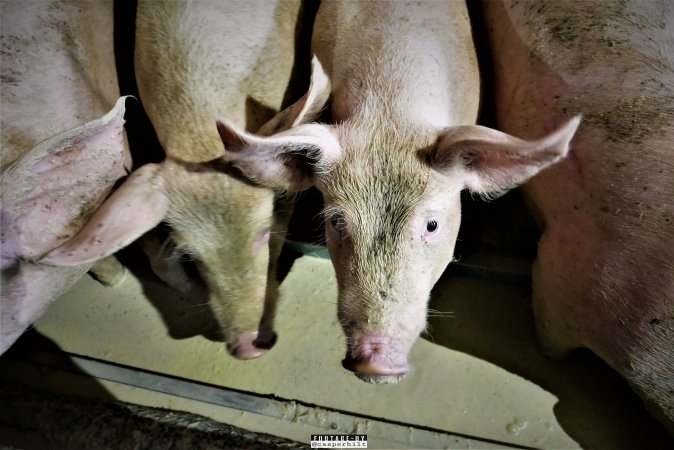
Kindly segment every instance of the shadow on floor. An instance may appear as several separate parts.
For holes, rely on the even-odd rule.
[[[168,335],[174,339],[184,339],[200,335],[211,341],[224,342],[224,338],[209,304],[206,288],[197,271],[190,262],[185,262],[184,266],[190,274],[195,288],[190,290],[190,294],[183,294],[171,288],[162,281],[151,271],[148,259],[140,247],[134,244],[117,253],[117,257],[141,283],[145,297],[150,301],[160,314],[166,326]]]
[[[430,317],[428,340],[440,345],[481,358],[531,381],[559,398],[554,410],[560,424],[568,434],[585,448],[633,449],[638,448],[672,448],[673,441],[662,425],[647,412],[640,399],[631,390],[624,379],[594,354],[586,350],[578,350],[562,361],[553,361],[542,355],[536,346],[533,317],[530,301],[530,287],[444,276],[435,286],[429,307],[440,312],[452,312],[451,317]]]
[[[0,358],[0,384],[4,384],[7,379],[16,379],[16,373],[20,374],[19,379],[26,377],[26,382],[30,383],[36,379],[47,390],[54,389],[52,375],[60,371],[65,371],[70,373],[84,376],[78,386],[78,391],[87,396],[107,400],[113,400],[114,396],[110,393],[99,383],[95,379],[91,378],[64,353],[58,345],[32,328],[24,333]],[[32,373],[22,370],[15,370],[13,364],[26,361],[28,357],[36,357],[43,360],[48,360],[60,368],[59,370],[53,369],[45,365],[36,365],[39,369],[40,373]],[[0,401],[4,405],[2,409],[6,409],[6,405]],[[61,389],[56,386],[56,390]]]

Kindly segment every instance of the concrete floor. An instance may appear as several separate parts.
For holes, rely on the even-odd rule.
[[[331,264],[327,259],[305,256],[297,260],[282,285],[282,300],[277,321],[278,342],[271,352],[258,360],[238,361],[228,356],[223,343],[208,338],[214,320],[205,306],[190,304],[152,278],[140,280],[130,273],[121,285],[108,289],[87,276],[53,306],[34,327],[49,345],[33,345],[19,356],[3,357],[0,376],[60,392],[126,401],[142,405],[186,411],[249,430],[308,443],[310,434],[363,433],[369,436],[369,448],[503,448],[507,446],[545,448],[666,448],[673,441],[647,413],[622,380],[591,354],[582,352],[561,363],[542,358],[535,347],[527,284],[493,282],[447,273],[432,292],[431,309],[452,313],[450,317],[430,318],[430,334],[417,342],[411,354],[412,374],[397,385],[369,385],[357,379],[339,365],[344,351],[344,339],[336,321],[336,284]],[[65,364],[54,359],[55,349],[71,355]]]
[[[274,349],[260,359],[239,362],[227,354],[208,306],[180,296],[147,272],[147,263],[132,249],[121,256],[131,270],[121,284],[111,289],[86,276],[51,307],[45,316],[0,361],[0,379],[55,392],[184,412],[232,426],[308,444],[311,434],[352,433],[367,434],[369,448],[588,448],[597,449],[674,448],[674,441],[647,412],[620,376],[587,351],[579,351],[560,363],[545,358],[536,349],[530,301],[530,264],[535,255],[537,232],[515,192],[487,205],[464,198],[464,217],[456,252],[461,262],[451,264],[432,292],[428,333],[416,343],[409,358],[414,371],[397,385],[369,385],[340,367],[346,343],[336,317],[336,286],[334,272],[324,250],[304,244],[320,241],[320,196],[310,191],[300,199],[288,236],[306,242],[288,247],[306,253],[291,265],[281,287],[281,302],[275,328],[280,337]],[[0,422],[0,444],[15,444]],[[232,441],[223,448],[240,447],[240,441]],[[264,443],[249,448],[267,448]]]

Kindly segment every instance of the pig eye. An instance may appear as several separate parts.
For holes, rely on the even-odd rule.
[[[343,223],[343,217],[338,214],[334,214],[330,219],[331,226],[338,231],[342,229],[344,224]]]
[[[425,240],[430,238],[436,234],[439,228],[439,223],[435,220],[428,220],[426,223],[422,238]]]
[[[331,216],[329,220],[330,222],[331,228],[335,231],[341,234],[344,230],[346,226],[345,220],[343,215],[338,213],[336,213]]]
[[[271,234],[271,228],[267,228],[261,232],[255,239],[253,243],[253,251],[256,252],[264,245],[265,245],[269,242]]]

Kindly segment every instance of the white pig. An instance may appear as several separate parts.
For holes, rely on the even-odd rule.
[[[652,410],[674,434],[674,175],[674,3],[632,0],[620,2],[597,2],[593,1],[543,2],[492,1],[484,3],[494,58],[496,115],[499,127],[525,137],[535,137],[576,113],[585,115],[569,158],[530,182],[524,191],[543,230],[533,274],[533,304],[540,345],[551,356],[560,358],[576,347],[588,347],[624,376]]]
[[[71,238],[102,202],[116,181],[126,174],[125,166],[130,164],[123,132],[124,99],[115,100],[119,96],[113,51],[113,1],[2,1],[0,5],[2,59],[0,101],[2,107],[1,124],[0,224],[1,228],[0,256],[2,269],[0,284],[0,353],[4,352],[46,309],[57,298],[90,269],[91,263],[70,267],[55,267],[35,262],[43,255]],[[110,281],[117,281],[124,272],[118,263],[105,277]]]
[[[285,233],[284,210],[277,210],[274,218],[274,191],[251,182],[223,160],[224,148],[216,127],[216,118],[227,115],[239,126],[256,130],[264,120],[250,108],[255,102],[273,111],[279,111],[288,86],[294,61],[296,28],[300,5],[299,1],[147,1],[138,3],[135,63],[140,96],[166,154],[163,163],[145,165],[129,177],[75,241],[51,253],[46,260],[60,264],[76,264],[106,255],[128,244],[164,220],[172,230],[164,252],[153,259],[164,259],[161,277],[177,288],[189,289],[189,279],[181,270],[175,255],[186,255],[194,261],[208,289],[209,302],[221,327],[231,354],[244,360],[263,355],[274,343],[273,319],[278,293],[274,267]],[[292,116],[281,114],[266,126],[267,130],[283,129],[303,117],[307,110],[300,106]],[[299,103],[304,105],[311,96],[307,94]]]
[[[322,192],[325,203],[326,240],[338,281],[338,316],[348,340],[344,366],[366,381],[382,383],[395,382],[410,370],[406,357],[413,343],[425,327],[427,303],[431,288],[451,260],[460,221],[460,192],[464,189],[490,198],[524,181],[564,156],[579,121],[573,118],[556,131],[529,142],[475,124],[479,100],[479,77],[467,11],[464,2],[323,1],[318,11],[312,45],[331,82],[333,124],[306,124],[268,138],[255,137],[224,121],[218,125],[230,157],[245,173],[263,182],[292,190],[302,190],[314,185]]]

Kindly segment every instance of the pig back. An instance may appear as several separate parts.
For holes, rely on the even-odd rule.
[[[620,2],[542,2],[485,2],[485,9],[494,61],[496,114],[500,128],[523,137],[534,136],[575,114],[583,114],[583,122],[573,143],[570,157],[526,184],[524,191],[543,231],[534,272],[534,309],[542,345],[556,355],[578,345],[590,348],[625,376],[660,417],[674,430],[674,233],[673,229],[674,159],[671,149],[674,138],[674,22],[673,2],[630,1]]]
[[[136,73],[141,98],[166,153],[172,157],[189,162],[203,162],[222,156],[222,144],[215,125],[216,119],[226,117],[238,126],[254,131],[280,109],[285,97],[294,61],[294,35],[301,3],[295,0],[273,1],[260,0],[242,1],[159,2],[149,0],[139,2],[138,9],[135,59]]]
[[[312,38],[312,49],[325,69],[332,83],[333,99],[332,113],[336,121],[372,114],[387,114],[386,120],[397,125],[402,122],[425,123],[441,126],[476,123],[479,98],[479,74],[467,8],[464,2],[348,1],[325,1],[319,6]]]
[[[2,60],[2,88],[0,92],[2,152],[0,156],[0,166],[5,166],[29,150],[39,142],[62,131],[73,128],[103,115],[112,107],[119,96],[113,48],[113,0],[89,1],[29,1],[3,1],[0,5]]]
[[[128,155],[123,134],[124,99],[119,99],[113,44],[113,1],[9,1],[0,3],[1,39],[2,53],[0,101],[2,108],[1,120],[0,218],[2,233],[2,270],[0,286],[0,354],[63,293],[89,269],[90,264],[65,267],[54,267],[37,261],[43,254],[71,238],[102,202],[118,178],[124,176]]]

